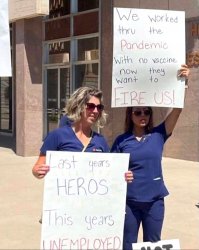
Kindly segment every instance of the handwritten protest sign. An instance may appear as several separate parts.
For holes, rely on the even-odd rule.
[[[179,78],[177,72],[182,64],[185,63],[185,13],[181,11],[154,10],[146,9],[114,8],[114,34],[113,57],[112,82],[112,107],[139,106],[174,107],[183,107],[184,103],[184,80]]]
[[[47,151],[47,162],[50,166],[50,170],[45,179],[43,207],[42,238],[41,236],[41,249],[96,249],[122,249],[122,244],[123,227],[125,211],[126,187],[126,183],[124,179],[124,173],[128,170],[129,154],[101,153],[54,152],[53,151]]]
[[[136,243],[132,244],[133,250],[180,250],[180,244],[178,239],[173,239],[171,240],[165,240],[159,241],[155,243],[148,242]]]
[[[10,39],[9,21],[8,16],[8,0],[1,0],[0,3],[0,56],[0,78],[1,76],[3,77],[10,76],[12,75],[11,68],[11,58]]]

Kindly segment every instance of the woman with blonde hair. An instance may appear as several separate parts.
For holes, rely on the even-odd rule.
[[[80,87],[73,93],[66,106],[66,114],[68,118],[71,122],[71,126],[65,126],[56,129],[50,132],[45,139],[43,144],[41,148],[39,157],[32,170],[34,176],[39,179],[43,178],[49,170],[49,166],[45,165],[46,157],[46,151],[49,150],[56,151],[91,152],[110,152],[109,147],[104,137],[100,134],[92,130],[94,126],[101,128],[105,125],[106,119],[106,114],[104,110],[103,99],[102,92],[98,89],[87,87]]]

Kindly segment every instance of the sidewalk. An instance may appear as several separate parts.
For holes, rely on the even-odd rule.
[[[38,180],[33,177],[31,171],[34,163],[38,157],[24,157],[16,156],[14,152],[10,149],[0,147],[1,188],[0,189],[0,249],[39,249],[40,241],[40,234],[41,226],[38,222],[42,208],[43,180]],[[171,194],[166,199],[166,212],[162,235],[162,239],[180,239],[181,249],[199,249],[199,209],[194,205],[199,202],[199,163],[195,162],[185,161],[167,158],[163,158],[163,166],[165,181]]]
[[[0,200],[0,249],[39,249],[40,243],[40,230],[41,226],[38,222],[41,213],[42,203],[43,181],[40,181],[33,177],[31,170],[33,165],[37,158],[38,157],[22,157],[18,156],[10,149],[0,147],[0,159],[1,177]]]
[[[165,182],[169,190],[170,194],[165,200],[166,202],[166,209],[165,220],[164,224],[163,229],[162,239],[171,239],[176,238],[180,240],[181,249],[199,249],[199,209],[195,206],[199,201],[199,163],[197,162],[186,161],[167,158],[164,158],[163,162],[164,170],[164,174]]]

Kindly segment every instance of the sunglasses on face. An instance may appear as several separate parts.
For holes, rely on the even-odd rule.
[[[148,109],[144,110],[136,110],[131,112],[136,116],[140,116],[142,115],[146,116],[150,116],[151,115],[151,111]]]
[[[104,109],[104,105],[100,104],[96,105],[93,103],[87,103],[86,105],[86,109],[90,111],[94,111],[96,107],[97,109],[98,112],[102,112]]]

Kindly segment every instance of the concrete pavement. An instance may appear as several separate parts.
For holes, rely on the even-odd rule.
[[[42,208],[43,180],[38,180],[33,177],[31,171],[33,165],[38,157],[22,157],[18,156],[9,148],[0,147],[0,167],[1,171],[0,206],[0,249],[39,249],[40,241],[40,234],[41,226],[38,222]],[[165,181],[171,194],[166,199],[166,212],[162,235],[162,239],[180,239],[181,249],[199,249],[199,209],[194,205],[199,202],[199,163],[167,158],[163,158],[163,166]]]

